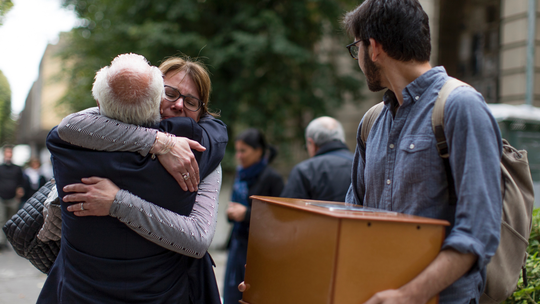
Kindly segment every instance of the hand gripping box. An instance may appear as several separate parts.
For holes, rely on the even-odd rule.
[[[243,295],[243,301],[252,304],[285,304],[289,303],[334,304],[363,303],[378,291],[398,288],[410,281],[431,263],[440,251],[445,235],[445,227],[450,224],[445,221],[356,206],[347,206],[342,203],[257,196],[253,197],[245,282],[249,287]],[[431,304],[438,304],[438,296],[427,302]]]

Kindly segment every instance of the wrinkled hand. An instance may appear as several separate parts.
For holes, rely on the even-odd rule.
[[[168,154],[158,155],[158,159],[163,166],[175,179],[184,191],[190,190],[189,191],[193,192],[198,190],[199,178],[199,168],[193,152],[191,150],[193,149],[201,152],[207,149],[197,142],[184,137],[176,137],[176,143],[173,149]],[[186,180],[182,175],[187,173],[190,177]]]
[[[89,178],[83,178],[81,183],[68,185],[63,188],[64,193],[73,192],[74,193],[63,196],[63,202],[81,202],[67,207],[68,211],[73,212],[77,216],[107,216],[117,193],[120,189],[112,182],[109,179],[97,177],[91,177]],[[84,210],[81,210],[81,205],[84,204]]]
[[[395,290],[388,290],[382,291],[377,293],[366,302],[363,304],[421,304],[418,299],[415,299],[405,294],[399,289]]]
[[[246,213],[247,211],[247,207],[241,204],[233,202],[229,202],[229,204],[226,212],[229,219],[238,222],[242,222],[245,218]]]

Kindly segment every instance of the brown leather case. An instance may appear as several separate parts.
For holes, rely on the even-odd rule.
[[[445,227],[450,224],[446,221],[438,220],[373,209],[341,210],[339,208],[351,208],[342,203],[257,196],[253,197],[245,282],[249,287],[243,295],[243,301],[252,304],[285,304],[289,303],[334,304],[363,303],[378,291],[398,288],[411,280],[430,264],[439,253],[445,234]],[[438,296],[430,300],[430,304],[438,304]]]

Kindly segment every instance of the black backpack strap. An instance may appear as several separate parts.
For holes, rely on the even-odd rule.
[[[368,137],[371,129],[375,121],[381,112],[384,106],[384,102],[380,102],[369,109],[364,116],[364,117],[361,129],[360,136],[365,148]]]
[[[440,157],[443,158],[449,189],[449,201],[451,205],[455,205],[457,201],[457,196],[456,196],[454,180],[452,174],[449,159],[449,150],[444,131],[444,109],[447,99],[452,91],[457,88],[463,86],[470,86],[470,85],[454,78],[449,78],[438,93],[438,97],[433,108],[432,119],[432,126],[436,141],[436,146]]]

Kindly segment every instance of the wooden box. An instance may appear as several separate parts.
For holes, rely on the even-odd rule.
[[[439,253],[445,234],[445,228],[449,223],[444,221],[361,207],[349,207],[342,203],[270,197],[253,196],[245,282],[249,287],[243,295],[243,301],[253,304],[285,304],[289,303],[334,304],[362,303],[379,291],[398,288],[411,280],[430,264]],[[438,303],[438,296],[427,303]]]

